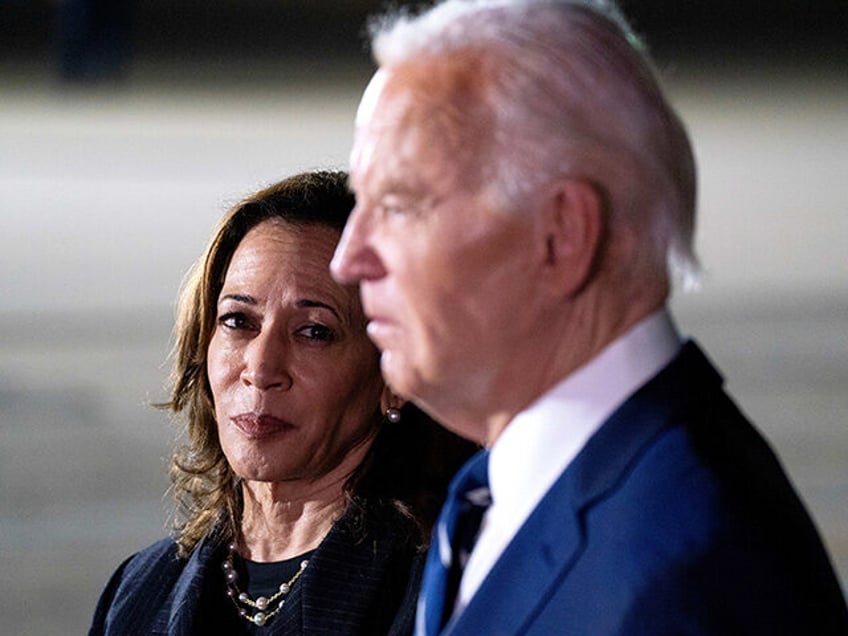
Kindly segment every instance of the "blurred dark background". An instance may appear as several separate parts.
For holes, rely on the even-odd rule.
[[[47,636],[85,633],[98,595],[111,572],[126,557],[168,531],[167,461],[177,428],[150,404],[164,400],[176,297],[182,278],[224,211],[243,196],[298,170],[346,166],[355,109],[372,67],[364,36],[365,20],[385,3],[359,0],[0,0],[0,341],[0,633]],[[730,391],[774,446],[819,527],[848,590],[848,187],[848,1],[627,0],[623,6],[657,58],[670,97],[690,130],[699,166],[697,248],[706,272],[700,291],[676,294],[671,303],[682,333],[695,335],[723,370]]]
[[[0,54],[7,60],[41,60],[70,75],[112,76],[126,70],[134,58],[201,58],[226,64],[234,57],[263,57],[294,54],[303,59],[318,55],[322,64],[333,58],[368,62],[363,35],[366,18],[384,9],[387,3],[363,0],[0,0]],[[777,55],[790,63],[820,61],[843,65],[848,57],[848,4],[842,0],[777,0],[766,3],[750,0],[627,0],[620,3],[639,32],[646,36],[656,57],[661,60],[673,56],[714,56],[717,64],[740,58],[749,62],[770,61]],[[75,67],[81,61],[68,59],[89,56],[91,68],[88,72]],[[399,2],[394,5],[415,6],[422,3]]]

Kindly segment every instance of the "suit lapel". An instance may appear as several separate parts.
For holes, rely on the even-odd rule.
[[[192,554],[175,584],[171,597],[171,602],[162,608],[159,619],[161,622],[163,612],[167,613],[168,635],[173,636],[188,636],[192,634],[195,617],[198,615],[198,609],[202,594],[204,583],[209,575],[208,570],[216,552],[217,546],[214,541],[206,538]]]
[[[354,633],[384,633],[402,599],[412,557],[412,548],[408,550],[409,561],[405,561],[402,545],[410,528],[407,521],[398,518],[395,525],[388,521],[378,529],[376,522],[369,522],[372,530],[361,540],[354,540],[344,521],[336,523],[311,559],[310,566],[303,575],[301,588],[302,634],[333,634],[337,636]]]
[[[542,499],[501,556],[459,618],[445,628],[444,635],[458,636],[463,634],[514,635],[523,633],[580,557],[585,541],[582,519],[585,510],[604,498],[635,463],[643,450],[668,426],[672,411],[698,397],[692,395],[692,387],[706,387],[700,395],[710,395],[723,381],[695,344],[689,341],[669,365],[618,408],[590,440]]]
[[[489,636],[517,634],[560,577],[564,575],[578,556],[582,542],[580,527],[575,511],[563,495],[567,485],[561,477],[527,520],[486,578],[472,600],[455,622],[449,624],[443,633],[452,635],[485,633]],[[561,501],[566,505],[553,505],[554,500]]]

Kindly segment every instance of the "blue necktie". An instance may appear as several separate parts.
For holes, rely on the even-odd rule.
[[[464,568],[478,534],[483,515],[491,502],[488,480],[488,451],[481,451],[469,460],[456,475],[450,486],[447,497],[435,529],[424,572],[416,622],[416,636],[436,636],[450,618]]]

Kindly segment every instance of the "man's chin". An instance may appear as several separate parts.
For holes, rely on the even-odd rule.
[[[401,356],[390,349],[381,350],[380,364],[383,377],[385,381],[391,388],[393,392],[409,400],[412,388],[410,381],[410,375],[406,366],[402,362]]]

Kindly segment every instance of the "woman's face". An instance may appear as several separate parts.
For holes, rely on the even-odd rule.
[[[360,462],[375,436],[383,386],[377,351],[367,337],[357,290],[334,283],[327,268],[340,234],[333,229],[319,226],[293,226],[276,220],[261,222],[247,233],[232,256],[217,303],[216,325],[208,348],[207,370],[214,401],[220,444],[234,472],[245,480],[311,483],[336,474],[342,478]]]

